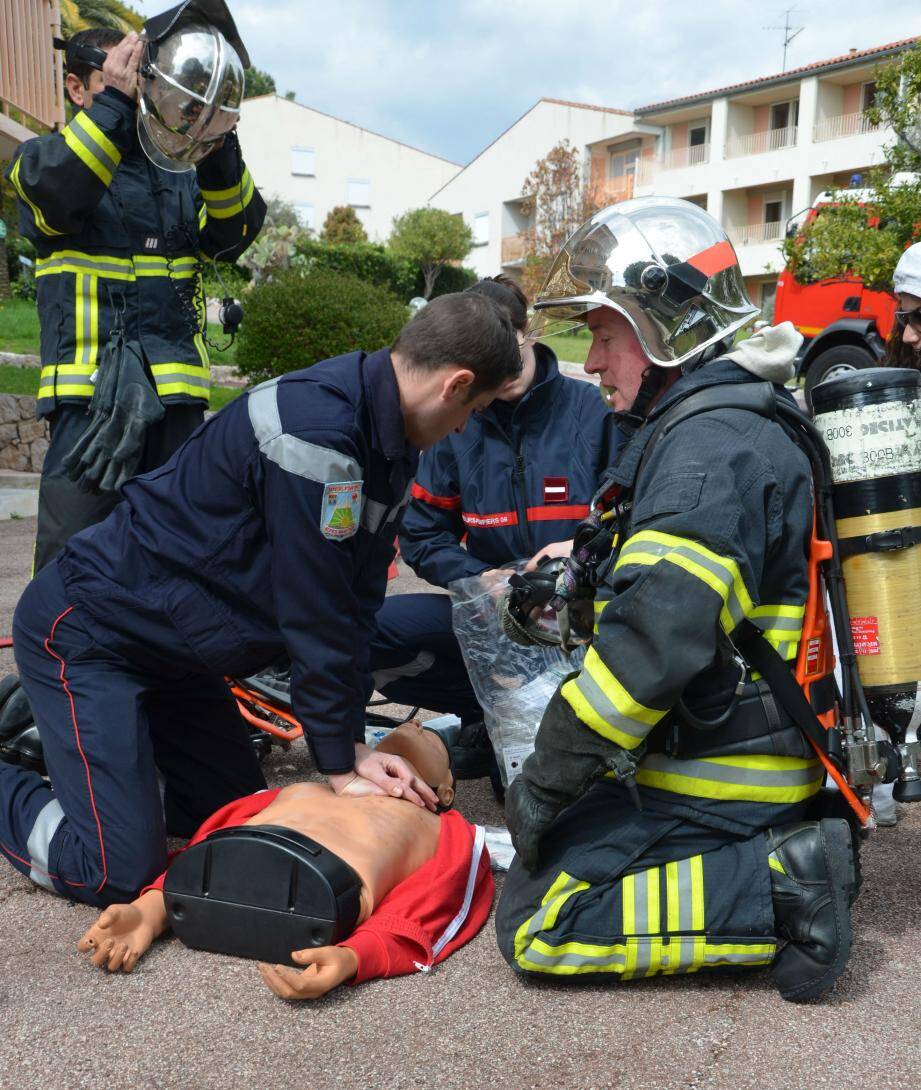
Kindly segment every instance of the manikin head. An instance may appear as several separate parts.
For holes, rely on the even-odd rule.
[[[94,96],[100,93],[105,87],[105,79],[102,72],[91,67],[87,63],[68,54],[67,69],[65,84],[68,96],[75,107],[89,109],[92,105]],[[110,28],[92,28],[75,33],[70,40],[71,44],[93,47],[107,52],[114,46],[121,42],[125,36],[120,31]]]
[[[536,373],[536,357],[533,338],[528,335],[528,301],[520,286],[509,276],[502,274],[495,277],[483,279],[466,290],[470,293],[481,294],[497,303],[507,314],[515,330],[521,357],[521,371],[518,376],[506,382],[496,395],[496,400],[510,403],[520,400],[533,384]]]
[[[588,375],[598,375],[602,385],[602,394],[606,403],[614,412],[626,412],[633,406],[647,368],[656,367],[646,355],[631,325],[622,314],[610,307],[600,306],[587,313],[587,325],[592,334],[592,344],[583,368]],[[658,394],[652,404],[681,376],[680,367],[662,369],[662,383]]]
[[[418,721],[412,720],[394,729],[375,747],[379,751],[402,757],[412,765],[420,776],[435,792],[442,807],[446,809],[453,805],[455,793],[455,782],[450,762],[447,746],[436,731],[424,728]]]
[[[520,374],[522,363],[517,337],[507,314],[491,300],[471,292],[439,296],[421,310],[400,330],[391,352],[408,442],[419,449],[425,449],[452,432],[461,432],[471,414],[487,407],[506,383]]]

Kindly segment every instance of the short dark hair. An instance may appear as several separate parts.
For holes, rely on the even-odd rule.
[[[506,311],[515,329],[523,332],[527,325],[528,300],[522,289],[515,280],[503,273],[494,277],[481,279],[465,291],[483,295],[491,299]]]
[[[440,296],[427,304],[402,328],[391,349],[404,358],[408,366],[427,371],[453,365],[468,368],[475,374],[475,380],[469,394],[471,398],[483,390],[491,390],[516,377],[521,372],[521,355],[515,331],[505,310],[493,301],[478,294],[464,292]]]
[[[79,31],[68,40],[68,47],[75,45],[93,47],[107,51],[122,41],[125,36],[125,32],[109,27],[97,27]],[[65,63],[67,74],[72,74],[77,76],[85,88],[88,88],[90,76],[94,70],[89,64],[75,56],[72,48],[65,48]]]

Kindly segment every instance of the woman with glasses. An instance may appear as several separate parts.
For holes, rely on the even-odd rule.
[[[479,281],[467,291],[487,296],[505,310],[517,330],[522,362],[521,374],[509,381],[489,407],[471,417],[464,429],[437,443],[422,456],[400,536],[401,555],[418,576],[443,589],[457,579],[510,568],[516,561],[546,555],[569,555],[574,529],[585,516],[601,475],[613,459],[621,441],[611,413],[593,382],[563,376],[551,348],[528,337],[527,299],[515,281],[503,275]],[[450,598],[445,594],[427,593],[389,596],[378,614],[371,646],[371,664],[377,690],[394,701],[458,715],[462,724],[459,742],[451,749],[458,780],[491,775],[498,783],[495,759],[452,626]]]

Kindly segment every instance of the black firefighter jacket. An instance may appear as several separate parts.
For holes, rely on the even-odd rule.
[[[201,259],[236,260],[258,235],[266,207],[242,161],[235,132],[193,172],[173,173],[155,167],[144,155],[137,140],[135,103],[116,89],[108,88],[95,96],[91,108],[78,111],[62,131],[29,140],[19,147],[6,174],[20,198],[20,229],[35,245],[38,255],[35,270],[41,328],[41,371],[38,414],[50,414],[59,402],[81,402],[93,396],[92,378],[100,352],[121,310],[129,337],[139,341],[163,402],[208,401],[209,359],[201,334],[205,321],[200,272]]]

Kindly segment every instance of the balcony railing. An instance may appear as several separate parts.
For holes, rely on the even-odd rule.
[[[727,143],[726,150],[726,158],[735,158],[778,150],[796,145],[798,129],[796,125],[783,128],[771,129],[738,137],[731,138]]]
[[[730,228],[727,232],[732,242],[737,246],[743,246],[778,241],[783,237],[783,222],[778,221],[745,225],[740,227]]]
[[[52,35],[60,33],[60,20],[57,0],[4,0],[0,12],[0,110],[7,115],[12,108],[49,127],[64,120],[61,54],[52,49]]]
[[[501,260],[502,264],[509,264],[523,260],[525,255],[525,235],[519,234],[504,237],[501,242]]]
[[[671,149],[664,155],[661,166],[663,170],[679,169],[691,166],[708,163],[710,156],[710,143]]]
[[[877,132],[882,128],[881,124],[872,122],[864,112],[829,117],[815,124],[813,131],[813,142],[820,142],[869,133]]]

